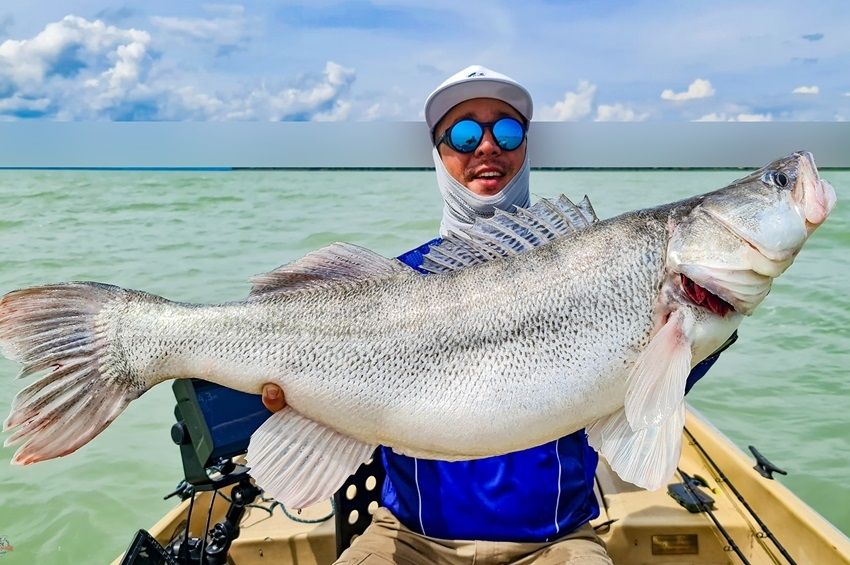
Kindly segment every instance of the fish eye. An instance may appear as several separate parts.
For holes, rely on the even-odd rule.
[[[781,188],[787,187],[789,180],[787,175],[780,171],[772,173],[772,180],[775,185]]]

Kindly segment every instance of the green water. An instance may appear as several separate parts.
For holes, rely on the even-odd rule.
[[[248,172],[230,173],[120,172],[4,172],[0,172],[0,291],[63,280],[96,280],[144,290],[182,301],[214,302],[238,299],[248,294],[247,279],[333,241],[351,241],[387,255],[397,254],[435,236],[441,207],[431,172]],[[740,446],[753,444],[790,474],[781,481],[842,530],[850,533],[850,379],[850,300],[848,296],[850,233],[850,208],[840,203],[830,220],[814,235],[792,267],[775,284],[771,295],[740,329],[741,338],[689,396],[689,400]],[[0,447],[0,532],[15,549],[0,558],[5,563],[107,562],[124,550],[134,530],[152,525],[174,502],[162,500],[182,476],[178,453],[169,436],[173,406],[170,387],[162,384],[135,402],[100,436],[72,456],[24,468],[7,466],[14,449]],[[535,172],[532,177],[535,196],[590,194],[601,217],[712,190],[742,175],[737,171],[649,172]],[[0,359],[0,415],[7,415],[13,395],[26,384],[13,379],[18,366]],[[850,180],[849,171],[829,171],[823,175],[834,183],[840,199]]]

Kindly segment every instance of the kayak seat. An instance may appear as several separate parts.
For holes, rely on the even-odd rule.
[[[337,556],[341,555],[356,537],[362,534],[371,522],[371,516],[380,504],[380,497],[385,475],[379,446],[369,461],[359,467],[347,480],[334,495],[336,542]]]

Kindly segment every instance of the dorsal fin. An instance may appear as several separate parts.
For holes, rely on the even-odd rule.
[[[556,239],[564,237],[595,223],[598,219],[587,196],[577,205],[564,195],[557,198],[540,200],[529,208],[518,208],[514,214],[498,210],[492,218],[478,219],[470,228],[448,235],[439,244],[432,246],[424,258],[422,269],[434,273],[445,273],[465,268],[494,259],[518,254]]]
[[[270,292],[289,292],[346,281],[383,278],[403,272],[415,273],[396,259],[389,259],[362,247],[346,243],[334,243],[267,273],[257,275],[251,278],[252,288],[249,296],[253,297]]]
[[[576,206],[583,214],[586,219],[591,223],[595,223],[599,220],[591,203],[588,196],[585,194],[583,198]]]

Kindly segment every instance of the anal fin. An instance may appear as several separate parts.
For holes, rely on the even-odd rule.
[[[251,436],[247,457],[250,472],[260,487],[271,496],[291,508],[304,508],[332,496],[361,464],[368,461],[377,446],[364,443],[339,433],[286,407],[268,418]]]

